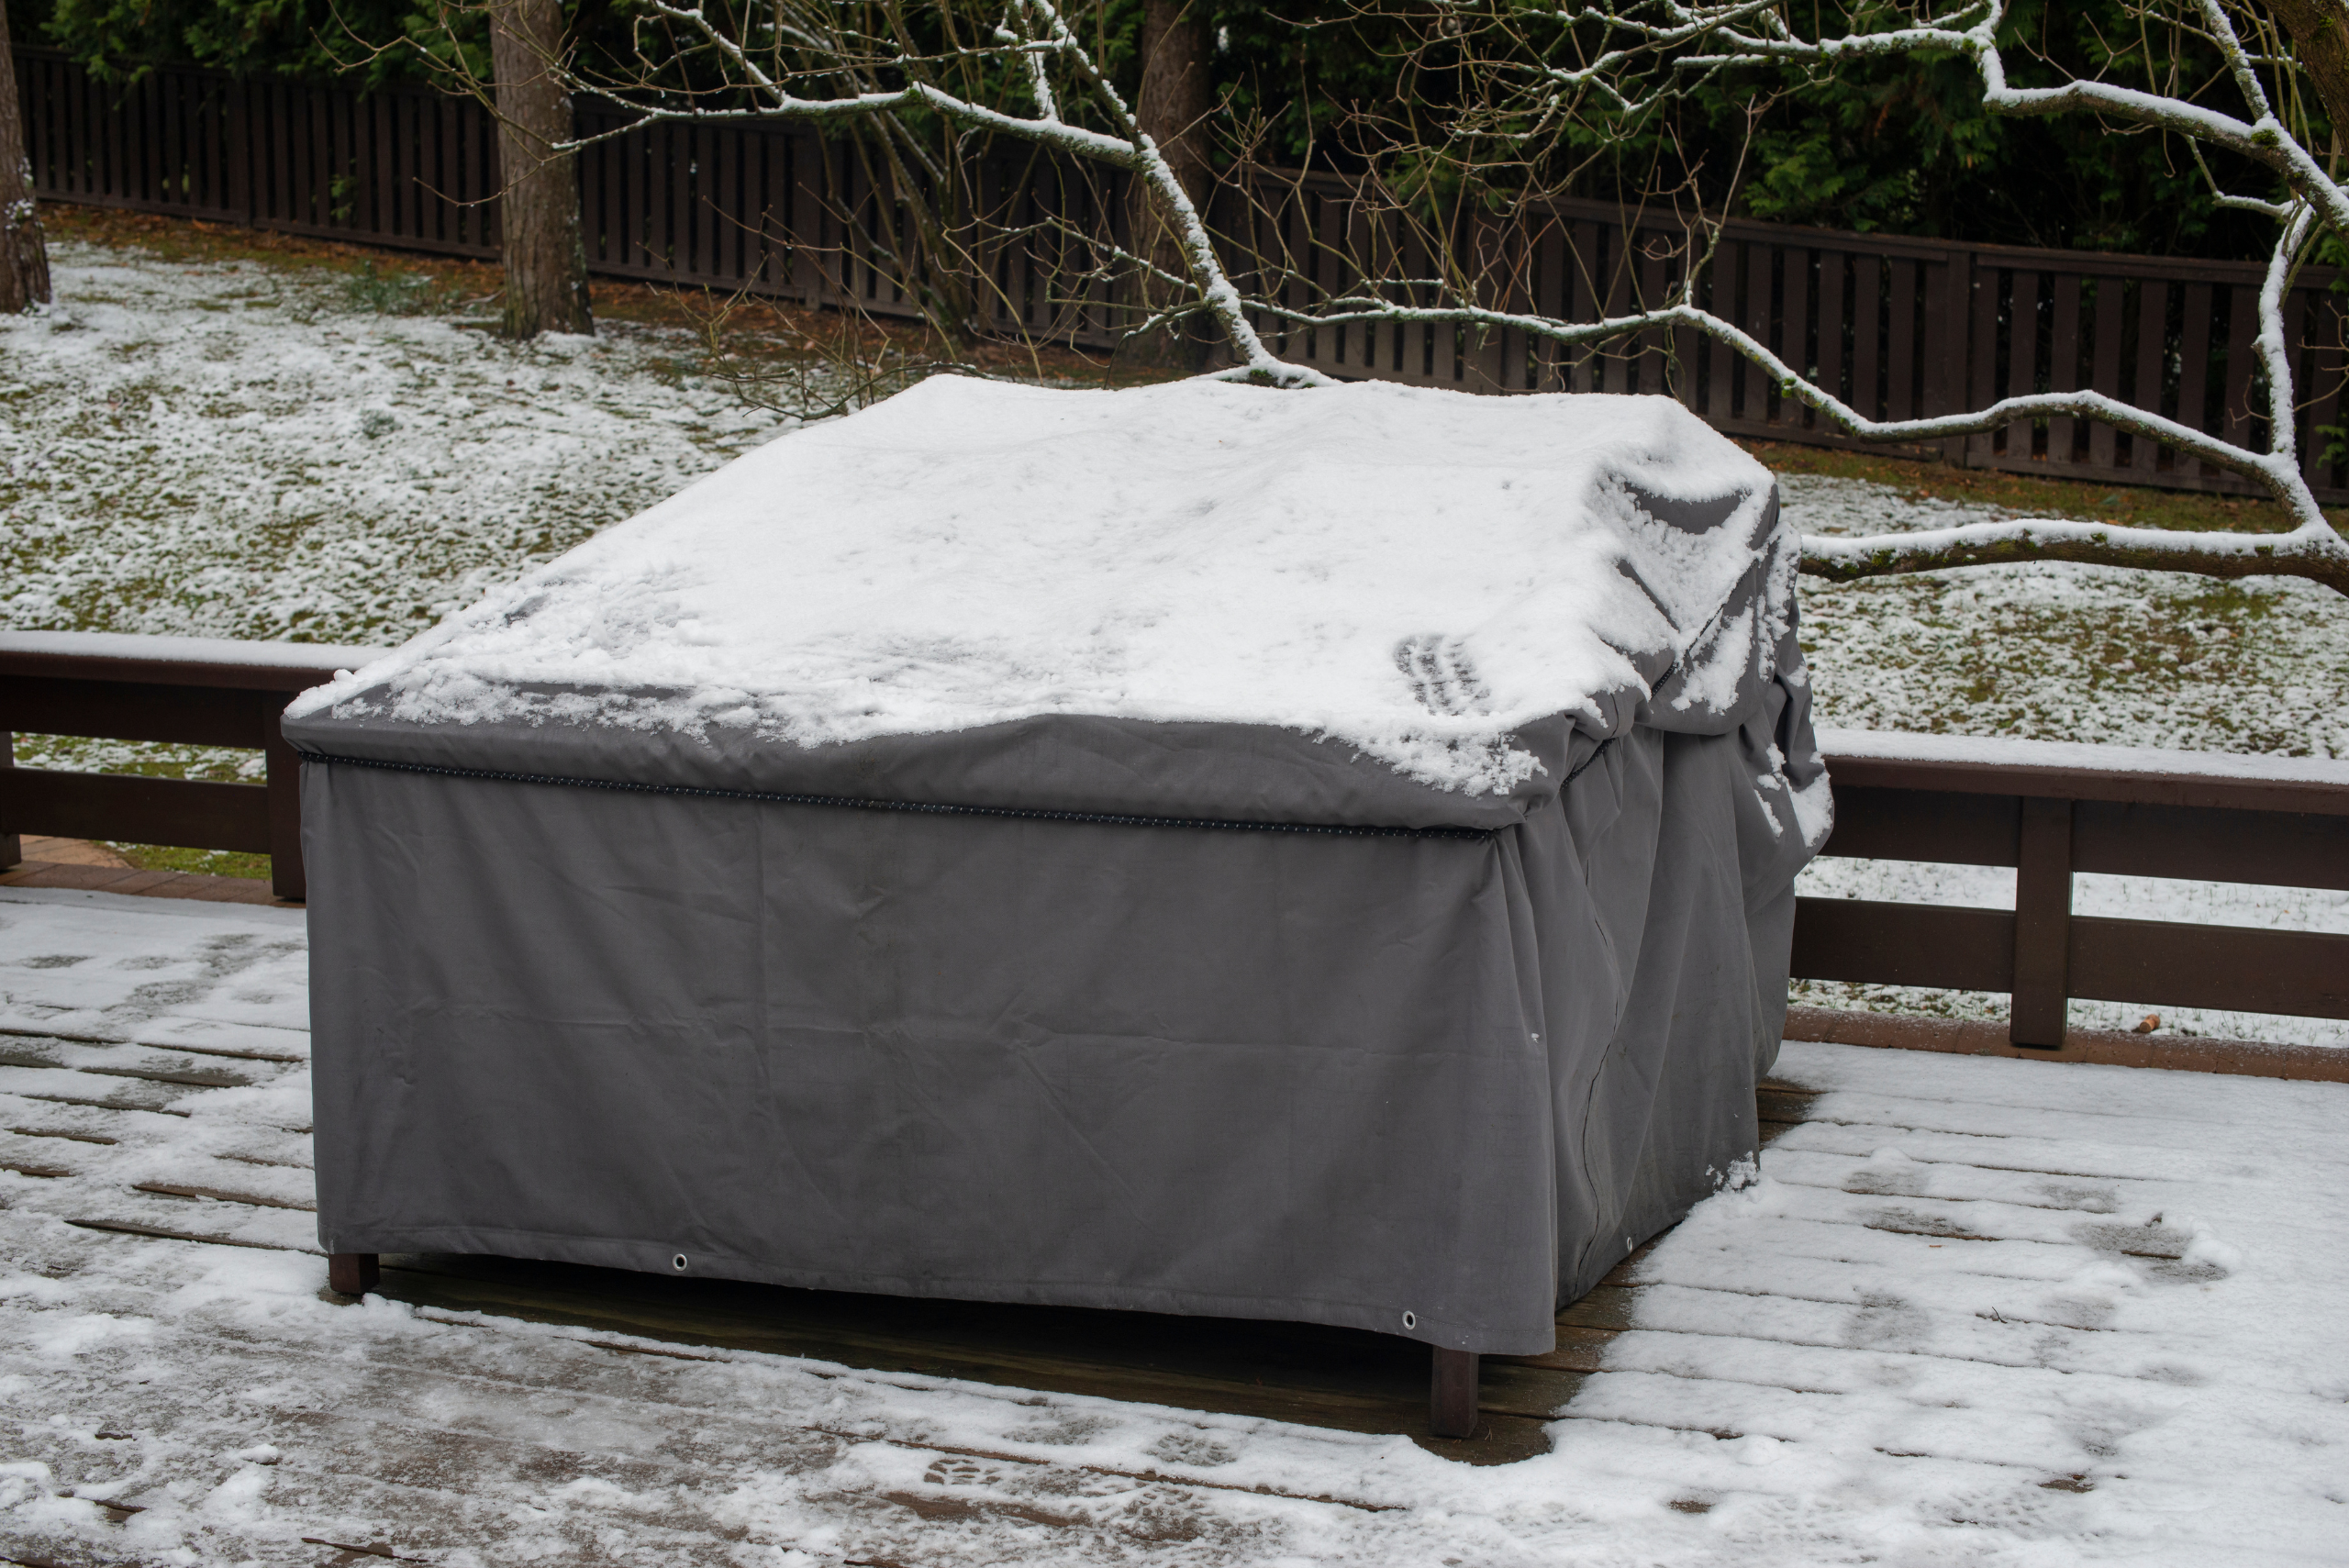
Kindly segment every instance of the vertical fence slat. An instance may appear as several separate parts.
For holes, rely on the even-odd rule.
[[[2147,278],[2141,283],[2139,328],[2134,384],[2129,400],[2141,410],[2159,414],[2164,401],[2166,359],[2166,328],[2171,288],[2165,280]],[[2130,467],[2132,477],[2150,481],[2157,472],[2159,444],[2146,437],[2133,437]]]
[[[2079,349],[2081,277],[2076,273],[2062,272],[2054,275],[2048,389],[2052,392],[2069,392],[2076,389]],[[2066,416],[2051,420],[2047,458],[2051,465],[2071,466],[2077,431],[2076,421]]]
[[[2009,295],[2007,373],[2002,395],[2007,398],[2030,397],[2037,389],[2039,339],[2038,299],[2043,277],[2039,272],[2016,269],[2011,272]],[[2008,426],[2004,455],[2010,464],[2031,460],[2034,456],[2035,421],[2017,421]]]
[[[2225,439],[2239,445],[2250,445],[2255,411],[2251,405],[2255,365],[2256,297],[2253,290],[2238,284],[2230,289],[2226,339],[2224,349],[2226,365],[2221,430]]]
[[[2124,290],[2120,278],[2100,275],[2095,279],[2095,296],[2090,389],[2125,402],[2128,395],[2121,384]],[[2115,469],[2115,433],[2112,426],[2101,421],[2090,422],[2087,460],[2088,467],[2100,473]]]
[[[1887,397],[1887,419],[1909,419],[1917,415],[1916,378],[1923,361],[1920,353],[1918,308],[1917,265],[1909,257],[1895,256],[1889,267]]]
[[[1881,350],[1882,261],[1877,255],[1863,254],[1854,256],[1854,281],[1853,406],[1863,416],[1871,419],[1882,417],[1884,410],[1878,392],[1883,359]]]
[[[1537,244],[1534,309],[1556,320],[1571,320],[1572,279],[1565,225],[1553,219],[1542,228]],[[1564,390],[1563,346],[1553,339],[1542,339],[1532,348],[1539,363],[1536,390],[1548,394]]]
[[[2184,303],[2180,359],[2181,370],[2177,418],[2180,423],[2198,431],[2208,431],[2209,418],[2207,395],[2214,290],[2208,283],[2189,282],[2183,290]],[[2180,452],[2175,467],[2184,475],[2200,472],[2199,460]]]
[[[1652,329],[1639,335],[1640,353],[1636,361],[1637,387],[1643,394],[1662,394],[1668,389],[1666,336],[1662,330]],[[1667,259],[1660,246],[1633,246],[1631,252],[1637,258],[1639,304],[1643,310],[1662,305],[1667,290],[1666,277]]]
[[[1968,381],[1968,361],[1972,252],[1956,249],[1926,264],[1924,405],[1919,412],[1927,417],[1960,412]],[[1944,439],[1939,445],[1944,461],[1962,466],[1966,460],[1968,439],[1963,436]]]
[[[1779,248],[1763,239],[1742,244],[1743,312],[1739,323],[1751,337],[1765,347],[1776,348],[1774,268]],[[1741,367],[1742,394],[1739,415],[1744,422],[1767,424],[1776,395],[1775,384],[1759,364],[1747,361]]]
[[[1628,247],[1629,234],[1620,224],[1603,224],[1599,229],[1602,256],[1600,264],[1606,283],[1601,309],[1602,319],[1616,320],[1631,314],[1633,280]],[[1631,340],[1612,337],[1604,345],[1594,373],[1600,380],[1594,389],[1612,394],[1627,393],[1632,370],[1634,348]]]
[[[1846,251],[1822,250],[1820,253],[1818,280],[1819,301],[1817,316],[1817,384],[1827,393],[1842,399],[1845,395],[1844,382],[1845,361],[1844,347],[1846,331],[1845,284],[1850,263]]]
[[[1726,423],[1732,412],[1736,357],[1721,339],[1709,334],[1701,350],[1705,356],[1705,399],[1699,415],[1716,424]],[[1715,317],[1734,320],[1736,314],[1736,256],[1732,247],[1718,246],[1703,280],[1705,307]]]
[[[1782,249],[1780,356],[1798,378],[1809,379],[1812,361],[1809,342],[1812,251],[1805,245],[1793,245]],[[1790,428],[1801,428],[1809,406],[1792,396],[1780,396],[1776,422]]]

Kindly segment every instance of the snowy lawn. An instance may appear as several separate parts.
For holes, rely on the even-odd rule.
[[[2349,1273],[2348,1086],[1789,1044],[1779,1073],[1824,1094],[1763,1157],[1759,1183],[1710,1199],[1647,1257],[1631,1328],[1551,1427],[1551,1453],[1494,1470],[1451,1463],[1404,1440],[829,1364],[323,1295],[309,1203],[304,926],[299,912],[0,888],[0,1554],[25,1562],[317,1564],[335,1542],[429,1563],[1152,1563],[1923,1565],[2340,1562],[2349,1492],[2349,1345],[2336,1330]],[[237,1246],[158,1240],[70,1224],[92,1218],[217,1236]]]
[[[2317,585],[2283,578],[2228,582],[2044,562],[1832,585],[1805,579],[1801,605],[1820,723],[1835,727],[2079,741],[2282,756],[2349,757],[2349,600]],[[2076,879],[2075,911],[2084,914],[2349,933],[2349,893],[2086,874]],[[2008,507],[1915,497],[1865,480],[1796,475],[1781,479],[1787,512],[1805,531],[1850,535],[1992,520],[2016,515]],[[2012,869],[1826,859],[1813,863],[1799,884],[1804,895],[2013,907]],[[2349,1046],[2349,1024],[2132,1003],[2072,1002],[2075,1026],[2130,1029],[2154,1013],[2164,1032]],[[2004,995],[1799,981],[1795,1001],[1998,1018],[2007,1014]]]
[[[377,310],[419,297],[349,272],[260,258],[173,260],[136,244],[65,240],[53,249],[60,303],[48,316],[0,323],[0,626],[395,642],[514,573],[675,490],[783,427],[701,373],[698,344],[685,330],[609,321],[596,338],[512,346],[473,328]],[[1804,581],[1803,609],[1821,722],[1844,727],[1987,734],[2293,755],[2349,756],[2349,601],[2303,583],[2257,579],[2243,584],[2055,565],[1969,571],[1840,586]],[[1833,473],[1793,473],[1784,480],[1788,515],[1806,530],[1849,533],[2013,516],[1975,475],[1933,495],[1933,469],[1914,468],[1898,484]],[[2086,882],[2082,909],[2342,930],[2349,905],[2342,895]],[[1966,869],[1822,862],[1804,890],[1839,895],[2004,901],[2011,876]],[[27,763],[236,776],[256,761],[234,752],[28,737],[17,752]],[[1998,1016],[1998,997],[1811,984],[1798,998],[1817,1005],[1920,1006],[1966,1016]],[[2165,1029],[2349,1043],[2341,1025],[2163,1010]],[[2148,522],[2152,494],[2039,485],[2031,505],[2072,490],[2071,510]],[[2077,1022],[2132,1026],[2151,1006],[2078,1004]]]
[[[419,298],[368,274],[266,261],[167,260],[140,249],[64,241],[52,246],[58,302],[46,315],[0,322],[0,624],[12,628],[96,629],[394,644],[512,575],[663,496],[773,433],[780,422],[693,373],[697,346],[685,331],[608,321],[595,339],[551,337],[519,348],[476,328],[397,312]],[[220,749],[19,737],[17,760],[31,765],[229,778],[257,776],[260,756]],[[263,874],[258,857],[210,856],[174,868]]]

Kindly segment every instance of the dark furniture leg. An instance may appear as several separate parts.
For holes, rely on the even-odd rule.
[[[1432,1430],[1438,1437],[1466,1438],[1474,1434],[1477,1421],[1477,1405],[1480,1359],[1477,1352],[1434,1348],[1433,1351],[1431,1411]]]
[[[380,1279],[379,1255],[374,1253],[352,1252],[329,1254],[329,1287],[338,1293],[349,1296],[361,1296],[376,1287]]]

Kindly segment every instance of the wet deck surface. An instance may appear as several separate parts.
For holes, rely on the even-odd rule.
[[[1788,1046],[1788,1068],[1758,1095],[1771,1200],[1754,1218],[1652,1244],[1563,1314],[1554,1352],[1485,1361],[1477,1435],[1452,1442],[1427,1434],[1425,1348],[1384,1336],[1297,1325],[892,1299],[476,1257],[388,1257],[377,1306],[328,1306],[312,1220],[304,954],[298,912],[50,893],[48,904],[0,903],[0,1219],[12,1265],[59,1283],[104,1277],[183,1290],[224,1259],[284,1259],[322,1328],[274,1340],[266,1326],[191,1329],[186,1354],[208,1364],[251,1357],[257,1385],[297,1365],[341,1366],[337,1397],[288,1396],[272,1418],[317,1444],[316,1507],[397,1521],[419,1551],[498,1538],[482,1498],[620,1462],[574,1424],[518,1421],[515,1411],[605,1402],[615,1429],[664,1420],[666,1378],[742,1365],[735,1351],[1055,1396],[1283,1422],[1338,1434],[1399,1434],[1444,1457],[1491,1466],[1549,1452],[1573,1426],[1820,1446],[1944,1480],[1953,1466],[2032,1496],[2095,1491],[2102,1456],[2126,1452],[2126,1414],[2083,1438],[2062,1415],[2088,1396],[2157,1426],[2177,1393],[2220,1380],[2195,1369],[2195,1336],[2130,1326],[2129,1305],[2226,1279],[2229,1252],[2174,1219],[2176,1184],[2205,1165],[2238,1188],[2271,1182],[2280,1208],[2308,1173],[2260,1165],[2266,1100],[2245,1099],[2203,1153],[2194,1075],[1859,1051],[1858,1058],[1914,1063],[1865,1091],[1813,1071],[1853,1047]],[[1043,1507],[1062,1529],[1102,1531],[1101,1550],[1178,1543],[1234,1483],[902,1434],[876,1439],[924,1455],[915,1480],[841,1504],[877,1533],[1019,1527],[1017,1485],[1123,1487],[1161,1534]],[[129,1446],[17,1416],[15,1450],[50,1466],[61,1485],[107,1488]],[[729,1452],[772,1465],[832,1463],[855,1435],[779,1407]],[[406,1321],[488,1329],[494,1373],[407,1343],[369,1313],[402,1303]],[[73,1386],[92,1410],[114,1400],[149,1424],[199,1420],[208,1394],[150,1385],[127,1404],[99,1369]],[[2338,1086],[2234,1081],[2229,1095],[2274,1095],[2278,1137],[2339,1099]],[[728,1530],[688,1507],[624,1553],[669,1540],[670,1561],[698,1561]],[[1376,1512],[1375,1488],[1334,1499],[1279,1480],[1277,1465],[1240,1489]],[[78,1563],[124,1561],[118,1553],[17,1551],[0,1533],[0,1558]],[[2033,1104],[2035,1088],[2064,1089],[2059,1107]],[[127,1531],[146,1503],[108,1513]],[[1971,1409],[1986,1387],[2006,1405]]]
[[[665,1341],[813,1358],[848,1365],[1279,1419],[1349,1431],[1408,1435],[1436,1451],[1478,1462],[1503,1462],[1546,1450],[1543,1424],[1566,1405],[1634,1314],[1642,1248],[1559,1318],[1559,1347],[1543,1356],[1484,1358],[1478,1432],[1470,1440],[1437,1440],[1428,1429],[1429,1351],[1397,1337],[1311,1325],[871,1296],[483,1256],[386,1256],[380,1295],[416,1306],[606,1329]],[[140,1129],[192,1090],[306,1085],[306,1039],[182,1032],[176,1045],[43,1032],[18,1018],[0,1036],[0,1101],[13,1112],[0,1143],[0,1168],[41,1180],[74,1177],[75,1199],[59,1211],[75,1226],[128,1239],[265,1248],[315,1254],[306,1125],[252,1130],[247,1150],[184,1151],[157,1162]],[[1775,1080],[1759,1095],[1765,1143],[1800,1119],[1811,1092]],[[98,885],[106,868],[69,867],[92,891],[119,892],[121,879]],[[197,890],[217,901],[259,904],[245,886]],[[160,884],[150,894],[185,899],[191,893]]]

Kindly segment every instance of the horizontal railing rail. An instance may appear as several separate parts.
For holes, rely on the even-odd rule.
[[[2053,1052],[2065,1044],[2069,1000],[2078,998],[2349,1019],[2349,935],[2080,916],[2072,913],[2074,875],[2093,873],[2349,891],[2349,763],[1832,731],[1824,736],[1837,809],[1826,855],[2017,868],[2013,909],[1820,897],[1798,899],[1792,963],[1794,977],[2010,994],[2010,1044]],[[296,756],[279,733],[279,715],[292,695],[375,657],[381,650],[70,633],[0,633],[0,719],[13,742],[0,763],[0,862],[16,863],[21,832],[270,853],[279,896],[303,898]],[[13,738],[17,732],[255,748],[267,758],[265,784],[226,784],[15,767]]]
[[[0,868],[19,862],[23,833],[269,854],[273,894],[296,902],[306,896],[299,829],[298,757],[282,737],[279,717],[292,695],[381,654],[374,649],[92,633],[0,633],[0,727],[10,740],[0,758]],[[15,764],[15,736],[27,733],[258,750],[265,757],[265,783],[256,784],[21,767]]]
[[[1832,732],[1826,734],[1837,821],[1826,855],[2017,868],[2012,910],[1810,897],[1799,900],[1792,967],[1795,977],[2009,994],[2009,1043],[2051,1051],[2065,1046],[2071,998],[2349,1019],[2349,935],[2074,915],[2074,875],[2087,873],[2349,891],[2349,762],[2144,751],[2125,748]]]
[[[1695,297],[1866,417],[1890,419],[1943,415],[2022,394],[2091,389],[2243,445],[2265,440],[2253,263],[2025,249],[1735,220],[1723,227]],[[1124,242],[1131,204],[1126,173],[1037,155],[981,157],[968,172],[966,255],[925,258],[908,203],[841,137],[779,123],[662,124],[626,131],[614,110],[583,106],[578,128],[599,139],[579,157],[584,241],[591,272],[918,317],[925,282],[953,272],[987,330],[1107,349],[1141,315],[1099,272],[1105,244]],[[160,67],[130,83],[105,84],[57,50],[19,48],[17,61],[37,195],[486,260],[498,252],[495,128],[481,104],[426,89],[248,80],[192,67]],[[1465,270],[1485,305],[1584,323],[1664,303],[1685,283],[1690,239],[1673,214],[1564,199],[1504,219],[1468,217],[1452,266],[1391,209],[1337,175],[1268,169],[1220,183],[1208,207],[1231,268],[1254,296],[1302,310],[1364,288],[1402,303],[1432,303],[1397,281]],[[1264,311],[1256,322],[1285,355],[1333,374],[1480,391],[1664,392],[1733,435],[1827,445],[1855,445],[1726,345],[1681,328],[1567,349],[1521,331],[1396,321],[1312,327]],[[2090,419],[2051,417],[1900,450],[1970,466],[2115,483],[2253,494],[2249,482],[2188,453]],[[2299,376],[2298,451],[2321,500],[2349,503],[2349,470],[2334,455],[2349,361],[2333,269],[2300,271],[2286,301],[2287,351]]]

